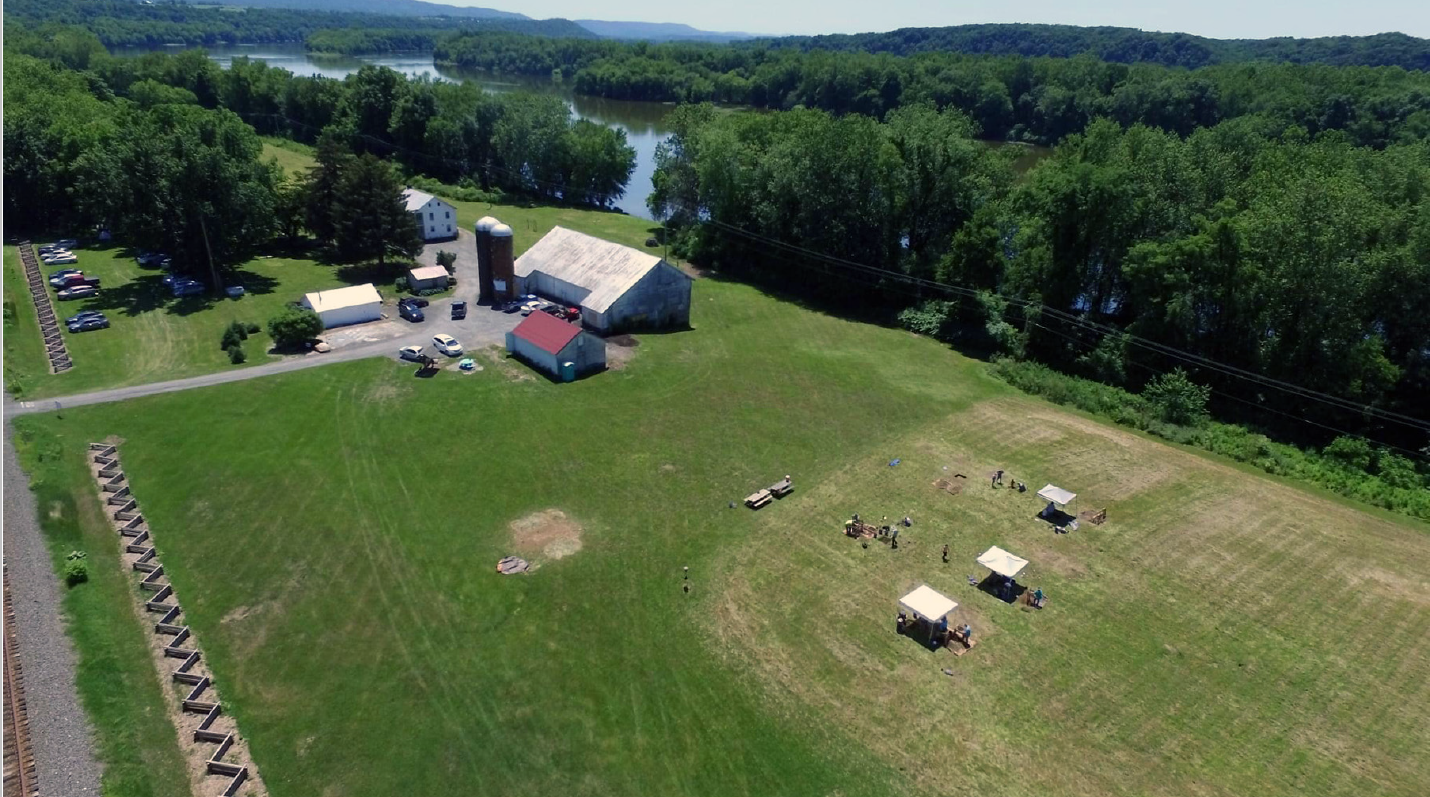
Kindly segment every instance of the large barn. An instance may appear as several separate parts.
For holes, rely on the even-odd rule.
[[[581,309],[584,325],[602,334],[638,328],[679,328],[689,326],[692,278],[657,256],[557,226],[528,250],[514,264],[516,293],[540,295]]]

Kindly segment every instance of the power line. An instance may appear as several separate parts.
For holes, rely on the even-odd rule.
[[[1239,379],[1302,398],[1317,401],[1340,410],[1349,411],[1430,433],[1430,422],[1399,413],[1353,402],[1347,399],[1250,371],[1144,338],[1034,301],[1010,297],[999,297],[1023,309],[1043,313],[1102,335],[1118,335],[1146,350],[1233,378]],[[699,221],[703,225],[786,251],[886,279],[978,299],[978,291],[825,254],[713,219]]]

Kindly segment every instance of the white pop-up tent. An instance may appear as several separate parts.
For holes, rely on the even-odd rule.
[[[1066,506],[1076,498],[1076,494],[1053,485],[1049,484],[1037,492],[1038,496],[1044,499],[1060,506]]]
[[[977,562],[996,574],[1010,579],[1015,577],[1030,563],[1026,559],[1016,556],[997,546],[993,546],[977,558]]]
[[[915,616],[930,623],[938,623],[958,606],[956,602],[933,589],[927,585],[922,585],[901,598],[899,602],[901,607],[905,609]]]

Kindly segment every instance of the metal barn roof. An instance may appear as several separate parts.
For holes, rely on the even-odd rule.
[[[369,283],[343,288],[309,293],[305,295],[305,300],[312,310],[318,313],[381,302],[381,297],[373,285]]]
[[[430,201],[435,198],[431,194],[412,188],[408,188],[404,190],[403,195],[406,205],[406,209],[410,212],[414,212],[421,209]]]
[[[515,336],[531,343],[546,352],[556,355],[581,332],[580,328],[543,312],[534,312],[522,321],[512,332]]]
[[[409,270],[411,277],[419,281],[439,278],[450,277],[450,275],[446,268],[438,265],[413,268]]]
[[[527,277],[535,271],[588,290],[590,294],[580,301],[582,305],[597,313],[603,313],[652,269],[663,261],[660,257],[632,248],[556,226],[514,262],[517,277]]]

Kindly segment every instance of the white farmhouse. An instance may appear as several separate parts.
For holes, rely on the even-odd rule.
[[[445,201],[428,193],[409,187],[403,192],[406,208],[416,217],[423,241],[449,240],[457,237],[458,228],[455,208]]]

